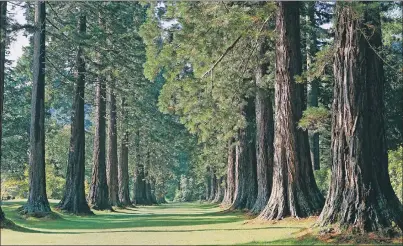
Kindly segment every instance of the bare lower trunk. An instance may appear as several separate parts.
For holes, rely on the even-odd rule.
[[[137,133],[136,144],[136,162],[134,174],[134,190],[133,203],[137,205],[148,205],[148,201],[146,195],[145,171],[145,169],[144,164],[141,159],[140,148],[140,132],[138,129]]]
[[[258,184],[257,189],[257,196],[256,201],[251,211],[252,213],[257,214],[263,210],[267,203],[271,192],[273,169],[273,152],[274,154],[273,146],[274,132],[273,109],[269,91],[262,88],[264,83],[263,78],[269,65],[265,58],[266,53],[268,49],[267,39],[263,39],[261,44],[259,45],[258,56],[260,63],[256,69],[255,73],[256,87],[255,111],[256,117],[256,147],[257,169],[257,180]]]
[[[205,190],[206,190],[205,196],[205,200],[208,201],[210,197],[211,191],[211,182],[210,167],[207,167],[206,184]]]
[[[247,121],[247,127],[240,130],[238,135],[239,143],[236,147],[235,172],[235,185],[234,200],[230,208],[231,209],[251,209],[256,201],[257,190],[256,169],[256,158],[255,143],[253,129],[255,115],[254,111],[253,100],[249,97],[247,105],[243,112]]]
[[[24,207],[23,212],[31,214],[35,216],[40,216],[51,211],[47,198],[46,191],[45,162],[45,108],[44,104],[45,96],[45,21],[46,17],[45,2],[41,1],[36,3],[35,12],[35,24],[37,28],[34,35],[34,50],[33,73],[33,86],[32,91],[31,114],[30,137],[29,173],[29,194],[27,203]]]
[[[127,206],[131,205],[130,197],[129,192],[129,184],[128,161],[128,157],[129,151],[128,149],[129,133],[126,129],[125,110],[126,105],[125,102],[125,98],[122,98],[122,111],[121,130],[124,134],[121,140],[121,146],[119,162],[118,171],[119,193],[119,201],[122,206]]]
[[[107,179],[109,195],[109,199],[111,206],[120,206],[119,199],[118,194],[119,196],[118,172],[118,167],[117,144],[117,136],[116,113],[116,97],[114,93],[113,88],[110,88],[109,98],[110,103],[109,112],[108,137],[108,149],[107,172]]]
[[[231,205],[234,199],[235,187],[235,147],[233,144],[233,140],[229,141],[228,154],[227,170],[226,189],[224,199],[222,203],[225,206]]]
[[[216,191],[217,185],[217,178],[213,170],[212,170],[210,174],[211,183],[210,194],[208,201],[212,201],[211,202],[214,200],[217,190]]]
[[[61,210],[78,215],[79,214],[92,214],[85,197],[85,190],[84,186],[85,174],[85,116],[84,112],[85,74],[85,61],[83,55],[83,48],[79,46],[77,54],[77,75],[76,90],[73,107],[72,116],[71,133],[69,153],[66,178],[65,190],[62,198],[58,206]],[[84,35],[86,32],[86,16],[80,16],[79,21],[79,25],[78,27],[80,35]]]
[[[224,189],[222,185],[223,185],[223,183],[224,177],[220,177],[217,181],[216,188],[216,194],[213,201],[211,202],[216,203],[221,203],[223,199],[224,195]]]
[[[280,219],[287,216],[302,217],[318,214],[323,206],[323,199],[314,179],[309,149],[308,134],[297,127],[297,122],[301,118],[304,107],[304,88],[302,84],[296,84],[294,77],[300,74],[302,69],[300,47],[299,10],[299,4],[295,2],[278,2],[276,25],[278,35],[276,43],[276,72],[275,95],[275,107],[276,113],[275,126],[273,185],[271,194],[267,205],[260,215],[261,218],[270,219]]]
[[[105,105],[106,90],[104,80],[100,79],[96,84],[96,106],[95,129],[94,143],[93,158],[93,164],[92,179],[90,187],[89,198],[88,198],[90,206],[94,209],[99,210],[111,209],[111,206],[109,202],[109,195],[107,183],[106,169],[105,148],[105,124],[106,104]]]
[[[352,228],[361,232],[377,231],[390,227],[395,223],[403,230],[403,215],[402,206],[394,192],[391,186],[388,171],[388,162],[384,124],[384,79],[383,62],[373,49],[379,49],[382,45],[382,41],[379,9],[368,4],[364,5],[364,19],[357,18],[358,13],[352,5],[345,4],[337,7],[337,21],[335,43],[337,48],[334,55],[334,70],[335,78],[332,127],[332,178],[325,206],[319,218],[321,226],[336,223],[345,228]],[[371,23],[371,27],[367,27],[366,23]]]

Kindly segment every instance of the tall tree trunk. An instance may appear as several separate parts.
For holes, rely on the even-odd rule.
[[[246,128],[239,131],[238,137],[239,143],[236,147],[235,170],[235,185],[234,200],[230,208],[231,209],[251,209],[256,201],[257,190],[256,169],[256,159],[255,142],[253,129],[255,114],[253,98],[249,98],[247,105],[243,110],[247,123]]]
[[[98,75],[98,80],[96,84],[96,100],[95,105],[96,105],[95,128],[93,156],[93,164],[92,179],[90,187],[89,198],[89,202],[93,209],[100,210],[112,209],[111,205],[109,201],[109,194],[107,182],[106,167],[105,145],[106,145],[106,128],[105,124],[106,110],[106,85],[103,76]]]
[[[300,74],[302,69],[300,46],[299,7],[298,2],[278,2],[277,16],[276,21],[276,30],[278,34],[276,42],[276,71],[275,94],[275,109],[276,114],[275,125],[273,185],[271,194],[267,205],[260,215],[261,218],[272,219],[280,219],[287,216],[304,217],[320,213],[323,203],[323,198],[318,188],[314,179],[310,156],[308,136],[307,132],[297,128],[297,122],[301,118],[304,107],[304,88],[302,84],[296,84],[294,77]]]
[[[218,203],[222,202],[224,195],[224,190],[222,186],[222,185],[224,178],[222,175],[217,181],[216,186],[216,193],[214,198],[213,203]]]
[[[206,187],[205,200],[208,201],[210,197],[211,191],[212,193],[211,188],[211,181],[212,183],[210,172],[210,168],[208,165],[206,175]]]
[[[274,151],[273,148],[274,130],[273,111],[272,104],[269,92],[261,87],[264,87],[263,76],[267,73],[267,69],[269,65],[265,55],[268,49],[267,39],[263,39],[258,48],[258,58],[260,63],[256,69],[255,73],[256,87],[255,112],[256,114],[256,141],[257,175],[257,180],[258,184],[257,189],[257,196],[256,201],[251,211],[252,213],[257,214],[261,212],[267,204],[271,192],[273,169],[273,155]]]
[[[119,162],[118,170],[119,192],[119,201],[122,206],[127,206],[131,205],[129,190],[129,184],[128,161],[128,155],[129,151],[128,149],[129,133],[126,129],[126,113],[125,109],[126,105],[125,99],[123,96],[121,100],[122,111],[121,128],[121,132],[123,132],[123,136],[121,140],[121,148]]]
[[[2,137],[2,119],[3,111],[4,91],[5,69],[5,64],[6,42],[6,28],[7,20],[6,22],[7,14],[7,1],[3,1],[5,2],[0,2],[0,165],[1,163],[1,159],[2,153],[1,149]],[[5,216],[0,205],[0,222],[4,221],[5,220]]]
[[[29,171],[29,194],[27,203],[24,207],[23,212],[31,214],[35,216],[39,216],[51,212],[46,193],[45,160],[45,107],[44,103],[45,97],[45,22],[46,16],[45,1],[37,1],[35,8],[35,20],[36,30],[34,36],[34,49],[33,72],[33,86],[32,91],[31,114],[30,137],[30,149],[29,162],[30,166]]]
[[[216,191],[217,178],[215,174],[213,167],[211,170],[210,177],[211,181],[210,184],[211,186],[210,191],[210,195],[208,201],[210,201],[210,202],[214,200],[217,190]]]
[[[375,231],[392,226],[393,221],[403,230],[403,215],[402,206],[392,188],[388,172],[388,159],[386,146],[384,116],[384,80],[383,61],[373,49],[379,49],[382,45],[382,41],[379,6],[375,7],[365,4],[364,19],[357,18],[361,12],[356,11],[353,4],[337,4],[337,18],[335,42],[334,67],[335,78],[332,127],[332,178],[325,206],[320,216],[320,224],[325,225],[335,223],[339,224],[343,227],[351,227],[362,232]]]
[[[133,199],[134,199],[133,203],[137,205],[146,205],[148,204],[145,192],[146,191],[145,182],[145,170],[144,165],[141,160],[140,147],[140,132],[141,131],[137,130],[136,145],[136,163],[134,173],[134,194]]]
[[[78,46],[77,59],[76,63],[77,69],[77,74],[76,91],[73,105],[71,131],[69,154],[67,169],[65,189],[62,199],[58,206],[61,210],[75,214],[92,214],[85,197],[85,189],[84,185],[85,177],[85,116],[84,112],[85,74],[85,63],[82,44]],[[86,32],[86,16],[82,15],[79,18],[79,22],[78,27],[80,36],[83,37]]]
[[[119,199],[118,167],[117,139],[117,134],[116,111],[116,97],[114,91],[113,84],[109,91],[109,99],[110,103],[109,110],[108,138],[108,149],[107,172],[107,178],[109,197],[110,204],[113,206],[120,206]]]
[[[151,161],[150,157],[150,153],[151,152],[147,151],[147,154],[146,159],[147,157],[145,168],[145,192],[147,203],[148,204],[155,204],[155,202],[152,195],[151,186],[151,178],[149,175],[149,171],[148,171],[150,167]]]
[[[226,189],[224,199],[222,203],[223,205],[228,206],[226,205],[231,205],[234,199],[235,187],[235,147],[233,144],[233,140],[230,140],[228,146],[228,151],[227,170]]]
[[[316,54],[317,50],[317,46],[315,28],[315,1],[306,2],[307,8],[307,14],[306,19],[309,27],[307,32],[306,43],[306,60],[307,71],[311,70],[312,61]],[[319,132],[315,132],[309,135],[310,151],[312,163],[314,170],[320,170],[319,142]],[[313,107],[318,107],[319,83],[317,79],[313,79],[308,76],[308,106]]]

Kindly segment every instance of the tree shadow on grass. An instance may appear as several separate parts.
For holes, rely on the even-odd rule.
[[[18,225],[22,227],[35,232],[42,229],[55,230],[71,230],[108,229],[118,229],[144,227],[164,227],[187,226],[222,224],[243,221],[244,217],[237,215],[225,215],[219,213],[219,211],[213,212],[208,210],[204,213],[193,213],[192,209],[207,209],[217,206],[209,204],[205,206],[198,204],[172,204],[159,206],[149,210],[143,211],[140,209],[128,209],[124,211],[106,212],[99,212],[94,216],[77,216],[65,214],[60,214],[60,219],[51,220],[31,219],[28,220],[18,215],[15,209],[25,203],[23,201],[15,202],[8,202],[3,205],[7,216]],[[169,207],[175,209],[183,209],[184,211],[180,213],[159,213],[156,212],[163,207]],[[55,207],[58,203],[52,203],[51,207]],[[188,209],[190,213],[186,213]]]

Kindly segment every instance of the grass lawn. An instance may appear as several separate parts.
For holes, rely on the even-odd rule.
[[[81,217],[62,214],[58,219],[25,219],[18,215],[16,211],[25,201],[4,201],[2,207],[7,217],[20,227],[13,230],[5,229],[1,230],[1,245],[8,245],[37,244],[42,245],[51,244],[74,245],[78,244],[105,245],[149,245],[153,244],[166,245],[172,244],[176,245],[205,244],[215,245],[220,244],[254,244],[258,245],[265,244],[295,244],[304,245],[323,244],[323,242],[314,237],[302,232],[315,222],[315,218],[300,220],[289,219],[276,223],[272,223],[249,220],[246,216],[239,212],[223,212],[219,207],[210,204],[190,203],[172,203],[163,205],[122,209],[115,212],[95,212],[96,216]],[[50,201],[53,208],[58,201]]]

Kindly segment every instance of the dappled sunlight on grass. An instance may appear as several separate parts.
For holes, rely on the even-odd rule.
[[[61,213],[54,209],[58,201],[51,200],[51,207],[60,217],[45,219],[30,218],[26,219],[19,215],[16,210],[26,202],[24,201],[4,201],[2,207],[6,214],[17,226],[11,230],[2,230],[1,244],[37,244],[41,245],[54,244],[129,245],[153,245],[227,244],[250,244],[255,245],[270,244],[307,245],[324,243],[316,238],[307,236],[301,237],[301,232],[315,223],[316,217],[300,220],[290,218],[277,222],[270,222],[252,219],[239,211],[223,211],[218,205],[203,203],[172,203],[155,206],[140,206],[135,208],[117,209],[113,212],[107,211],[94,211],[96,216],[74,216]]]

